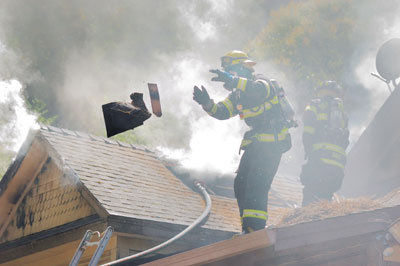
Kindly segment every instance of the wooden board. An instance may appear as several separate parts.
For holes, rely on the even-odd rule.
[[[152,266],[161,265],[203,265],[208,263],[220,261],[228,257],[229,257],[259,249],[265,248],[274,245],[275,237],[274,233],[265,229],[231,239],[223,241],[179,254],[145,264],[144,265]]]
[[[306,265],[323,265],[327,266],[358,265],[367,266],[380,265],[382,257],[381,243],[376,240],[376,236],[383,233],[387,228],[387,224],[399,216],[399,207],[393,207],[378,210],[354,214],[284,227],[267,230],[262,230],[234,239],[224,241],[151,262],[145,265],[207,265],[211,266],[228,265]],[[267,234],[268,230],[272,234]]]
[[[161,240],[162,239],[152,239],[146,238],[142,236],[128,236],[125,234],[121,234],[115,233],[118,234],[118,241],[117,243],[119,258],[123,258],[140,252],[151,248],[156,246],[165,241],[165,239]],[[178,241],[170,245],[169,245],[162,249],[151,254],[169,254],[181,252],[183,250],[188,250],[188,246],[181,243]]]
[[[151,100],[152,111],[157,117],[161,117],[162,115],[161,105],[160,102],[160,98],[157,84],[153,83],[148,83],[149,92]]]

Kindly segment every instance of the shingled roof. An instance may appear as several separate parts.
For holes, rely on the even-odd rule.
[[[42,126],[39,130],[31,132],[30,143],[38,143],[42,150],[46,150],[49,157],[57,161],[61,171],[65,172],[67,177],[87,191],[91,199],[90,205],[102,217],[110,217],[116,219],[130,219],[134,221],[148,221],[181,226],[189,225],[200,216],[204,209],[205,203],[201,195],[193,191],[184,184],[166,168],[156,153],[144,148],[119,142],[106,138],[49,126]],[[208,219],[200,228],[234,233],[241,230],[239,215],[235,200],[218,196],[211,196],[212,202],[212,208]],[[27,143],[25,149],[21,149],[17,159],[0,182],[0,198],[6,191],[26,154],[33,154],[28,152],[31,144]],[[6,226],[2,220],[1,225]],[[12,213],[7,211],[10,217]]]
[[[78,178],[89,190],[107,212],[112,215],[184,225],[189,225],[200,215],[204,208],[204,202],[201,196],[188,188],[167,169],[158,158],[156,154],[146,149],[105,138],[57,128],[43,126],[38,134],[42,134],[64,161],[66,166],[71,168]],[[236,232],[241,228],[235,201],[221,197],[212,196],[213,207],[209,219],[202,227],[212,229]]]

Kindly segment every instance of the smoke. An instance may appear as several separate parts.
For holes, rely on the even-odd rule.
[[[20,147],[26,138],[30,128],[38,128],[36,121],[36,117],[28,112],[25,107],[23,99],[21,94],[22,86],[18,81],[14,80],[8,81],[0,81],[0,147],[7,151],[16,152]]]
[[[370,74],[377,73],[375,63],[376,54],[380,46],[390,39],[400,37],[400,20],[397,15],[400,10],[400,4],[396,1],[388,1],[383,5],[377,5],[372,0],[368,4],[364,5],[359,10],[359,16],[363,17],[363,20],[369,20],[369,24],[365,25],[368,29],[365,34],[368,34],[368,41],[360,45],[359,49],[361,52],[355,54],[352,65],[354,70],[348,78],[354,80],[355,91],[360,93],[361,95],[354,94],[353,99],[350,104],[354,103],[358,97],[357,108],[353,109],[350,115],[350,150],[369,123],[373,118],[379,109],[390,95],[390,91],[385,83]],[[366,18],[367,14],[373,14],[372,17]]]
[[[162,1],[93,1],[58,1],[44,0],[1,1],[0,36],[9,52],[15,55],[13,67],[19,69],[8,68],[13,77],[25,84],[28,97],[41,99],[46,103],[50,113],[59,117],[58,126],[101,134],[105,133],[100,105],[112,101],[126,101],[132,91],[142,92],[149,108],[147,82],[155,82],[159,86],[163,115],[161,119],[153,117],[134,132],[150,146],[156,147],[170,154],[179,154],[185,165],[196,168],[209,167],[230,172],[235,170],[238,159],[237,153],[243,126],[237,120],[220,122],[208,117],[192,99],[193,84],[204,85],[215,100],[222,100],[227,94],[219,84],[211,83],[209,69],[219,67],[219,57],[231,49],[242,49],[259,31],[265,24],[270,10],[283,1],[268,1],[256,3],[249,1]]]
[[[158,83],[163,113],[161,118],[152,117],[142,126],[132,131],[148,145],[158,149],[178,160],[185,166],[196,169],[210,169],[224,173],[234,173],[239,159],[238,150],[245,125],[237,119],[218,121],[211,118],[192,100],[193,85],[204,85],[214,100],[221,100],[228,94],[219,84],[211,83],[209,69],[219,67],[219,57],[232,49],[243,49],[267,24],[270,11],[290,2],[278,0],[271,1],[229,0],[219,1],[205,0],[201,1],[155,0],[140,1],[76,0],[25,0],[21,1],[3,0],[0,5],[0,38],[3,42],[2,49],[7,51],[7,56],[0,57],[0,74],[3,79],[16,79],[25,85],[25,93],[31,98],[38,98],[45,102],[51,115],[58,115],[57,126],[105,135],[105,131],[101,108],[102,104],[113,101],[127,101],[131,91],[143,92],[146,105],[150,107],[147,83]],[[290,77],[283,74],[268,62],[257,62],[256,71],[276,79],[284,86],[289,97],[298,110],[302,109],[297,100],[290,97],[298,89]],[[297,174],[302,156],[299,129],[293,131],[295,151],[283,157],[283,168],[290,169],[291,174]],[[353,64],[359,74],[367,70],[363,65],[369,64],[373,51],[382,40],[374,38],[374,47],[368,48],[371,53],[355,58]],[[368,123],[364,113],[360,111],[352,122],[361,128]],[[395,10],[386,8],[374,17],[374,21],[380,21],[385,12],[394,14]],[[373,88],[367,81],[359,81],[361,87]],[[389,25],[393,25],[389,20],[383,20]]]
[[[0,178],[7,168],[12,159],[15,155],[16,151],[20,148],[27,135],[30,128],[37,126],[35,123],[36,117],[27,111],[22,95],[22,84],[16,80],[12,79],[15,73],[23,73],[24,61],[18,61],[16,54],[6,49],[2,42],[0,42]]]

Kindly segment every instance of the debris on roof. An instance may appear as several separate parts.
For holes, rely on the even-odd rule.
[[[282,213],[281,217],[281,221],[277,223],[277,226],[280,227],[301,223],[313,221],[322,220],[333,217],[344,216],[349,214],[378,209],[384,207],[380,201],[365,197],[350,199],[342,199],[330,202],[328,201],[323,201],[317,202],[301,208],[289,209],[285,209]]]
[[[382,197],[378,199],[381,204],[386,207],[391,207],[396,206],[400,204],[400,187],[390,192]]]

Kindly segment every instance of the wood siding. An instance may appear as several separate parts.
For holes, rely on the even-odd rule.
[[[75,184],[71,178],[64,175],[53,160],[48,159],[39,175],[35,178],[31,188],[21,202],[15,214],[1,238],[0,243],[13,240],[35,233],[59,226],[97,213],[89,205],[78,190]]]
[[[117,246],[118,247],[117,252],[117,258],[123,258],[143,251],[154,247],[167,240],[165,239],[161,240],[161,239],[156,240],[154,239],[145,238],[144,236],[129,236],[120,234],[118,237]],[[157,254],[169,254],[181,252],[182,250],[186,250],[192,246],[188,245],[185,246],[181,243],[176,243],[180,241],[178,241],[174,243],[163,248],[158,251],[153,252],[152,255]]]
[[[14,217],[18,207],[30,189],[33,183],[35,178],[41,170],[42,166],[45,162],[47,157],[47,153],[44,147],[38,140],[34,140],[30,147],[25,159],[22,162],[17,173],[13,176],[12,180],[8,182],[6,188],[1,191],[0,198],[0,243],[4,242],[4,236],[8,232],[5,232],[12,218]]]
[[[72,258],[76,250],[79,245],[81,240],[70,242],[59,246],[19,258],[18,259],[1,264],[0,265],[9,266],[19,266],[23,265],[38,266],[57,266],[68,265]],[[99,262],[101,264],[112,261],[116,259],[116,250],[117,236],[112,236]],[[86,250],[81,258],[79,265],[88,265],[93,254],[97,247],[98,246],[89,246]],[[93,237],[91,242],[98,240],[97,237]]]

